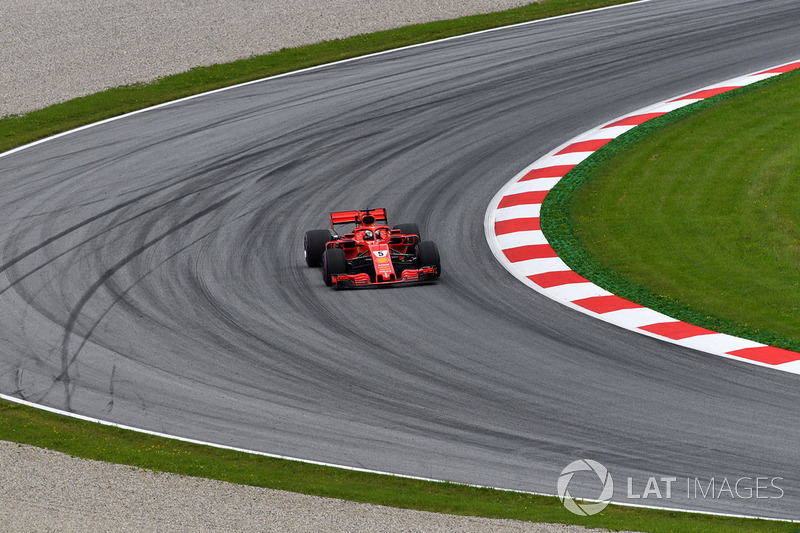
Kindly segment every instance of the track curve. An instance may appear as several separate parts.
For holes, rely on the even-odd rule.
[[[616,479],[670,476],[697,478],[783,477],[781,499],[674,498],[640,503],[797,519],[800,479],[792,478],[799,459],[798,398],[796,377],[704,355],[598,323],[528,290],[497,265],[483,237],[483,212],[496,191],[528,162],[593,125],[666,97],[797,57],[800,8],[794,1],[657,1],[490,32],[332,66],[196,98],[94,127],[0,158],[3,259],[0,299],[0,392],[132,426],[285,455],[419,476],[552,493],[562,467],[583,456],[602,462]],[[394,222],[417,221],[426,236],[439,242],[445,275],[437,285],[339,294],[325,288],[318,271],[305,268],[300,244],[304,230],[323,226],[329,210],[385,205]],[[625,502],[625,484],[618,481],[615,500]]]
[[[525,168],[509,181],[495,196],[487,209],[484,226],[488,243],[498,261],[514,276],[529,287],[573,309],[632,331],[700,351],[793,373],[800,374],[800,354],[746,339],[715,332],[677,319],[619,297],[584,278],[571,269],[555,251],[542,229],[546,225],[545,198],[562,179],[601,148],[623,134],[655,118],[705,99],[799,69],[800,62],[794,61],[767,70],[724,81],[686,95],[680,95],[613,120],[610,124],[600,125],[563,144]]]

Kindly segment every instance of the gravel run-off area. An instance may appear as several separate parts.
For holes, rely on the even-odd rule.
[[[168,532],[345,532],[576,533],[594,531],[575,526],[539,524],[518,521],[477,518],[398,509],[238,485],[217,481],[142,470],[134,467],[73,458],[57,452],[0,441],[0,528],[5,532]]]
[[[0,9],[0,116],[22,113],[111,87],[150,80],[200,66],[227,62],[290,47],[424,22],[502,10],[526,4],[531,0],[331,0],[320,2],[308,0],[194,0],[1,0]]]
[[[305,0],[218,1],[204,0],[2,0],[0,10],[0,116],[20,114],[112,87],[151,80],[198,66],[227,62],[284,48],[417,23],[506,9],[530,2],[521,0],[332,0],[322,3]],[[455,516],[387,508],[142,470],[131,467],[73,458],[60,453],[0,441],[0,529],[5,532],[172,531],[310,531],[575,532],[590,531],[576,527]]]

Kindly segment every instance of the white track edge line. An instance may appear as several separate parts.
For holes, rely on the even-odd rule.
[[[62,410],[38,404],[0,393],[0,399],[59,415],[116,428],[169,439],[221,449],[272,458],[363,473],[389,476],[398,478],[437,483],[445,483],[461,486],[539,496],[558,497],[554,494],[536,492],[483,485],[454,482],[450,481],[396,473],[304,459],[225,445],[133,427]],[[735,518],[759,519],[791,523],[800,522],[800,520],[712,512],[617,502],[613,500],[607,503],[612,505],[676,512]],[[602,500],[578,498],[579,501],[598,502]]]
[[[653,0],[638,0],[638,1],[525,22],[446,38],[356,57],[306,68],[193,95],[106,119],[61,133],[0,153],[1,158],[64,136],[149,111],[166,107],[209,95],[337,65],[462,38],[524,26],[592,13],[648,3]],[[558,495],[474,484],[456,483],[444,480],[407,475],[323,462],[240,448],[127,426],[57,409],[0,393],[0,399],[60,415],[145,434],[228,450],[303,463],[414,480],[453,484],[477,488],[483,488],[525,494],[553,497]],[[617,502],[611,500],[610,504],[619,506],[735,518],[759,519],[792,523],[798,523],[800,520],[712,512]],[[588,311],[575,305],[580,311]],[[581,499],[581,501],[601,501],[595,500]]]
[[[270,76],[197,94],[134,111],[89,124],[17,147],[0,154],[1,158],[58,138],[91,128],[150,111],[170,106],[206,96],[282,78],[310,72],[334,66],[409,50],[473,36],[544,23],[561,19],[648,3],[653,0],[639,0],[623,4],[615,5],[540,19],[468,33],[383,51],[354,57]]]

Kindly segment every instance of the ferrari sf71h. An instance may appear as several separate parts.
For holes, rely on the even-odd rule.
[[[355,211],[334,212],[330,214],[330,229],[306,231],[304,242],[305,261],[309,267],[322,267],[323,278],[326,284],[335,288],[347,288],[429,281],[437,279],[441,273],[439,253],[434,242],[421,240],[417,223],[395,225],[392,229],[387,223],[386,209],[381,208]]]

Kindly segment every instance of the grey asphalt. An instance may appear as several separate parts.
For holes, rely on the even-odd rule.
[[[319,69],[201,97],[78,132],[0,159],[0,234],[4,243],[0,305],[0,392],[119,423],[230,445],[348,466],[553,494],[560,471],[573,460],[587,458],[603,462],[615,480],[615,501],[800,519],[798,377],[676,347],[601,323],[545,299],[513,279],[494,259],[483,236],[483,214],[494,193],[522,167],[580,132],[645,105],[719,81],[797,58],[800,42],[800,5],[791,0],[711,1],[656,0],[651,2],[476,35]],[[436,285],[336,293],[323,285],[320,272],[303,266],[302,232],[325,225],[330,210],[386,206],[393,222],[418,221],[424,236],[439,243],[445,275]],[[628,499],[627,477],[636,496],[642,493],[649,477],[676,477],[670,498]],[[569,489],[576,496],[599,495],[597,479],[577,475]],[[740,495],[760,484],[760,497],[731,497],[720,486],[741,479]],[[702,497],[694,480],[705,490],[714,477],[714,493]]]

